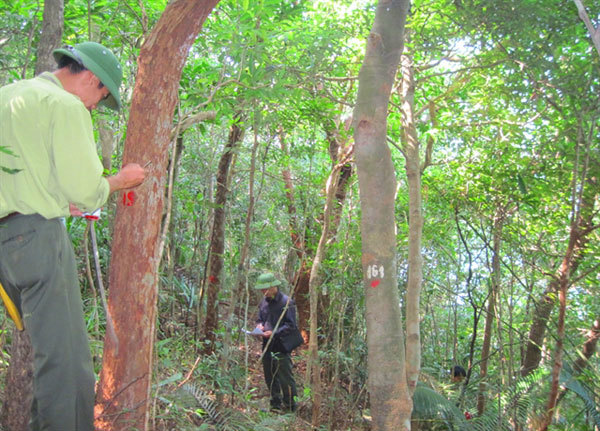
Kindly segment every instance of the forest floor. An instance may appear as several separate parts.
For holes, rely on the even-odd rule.
[[[269,392],[265,383],[260,356],[260,343],[250,340],[248,346],[248,373],[245,382],[236,381],[238,389],[231,390],[242,392],[240,387],[246,385],[249,389],[245,399],[240,400],[240,396],[226,395],[217,400],[212,394],[208,394],[209,405],[200,407],[192,402],[195,408],[176,408],[163,400],[174,398],[164,395],[158,403],[153,429],[155,431],[229,430],[234,431],[336,431],[369,431],[370,425],[350,402],[345,402],[342,396],[332,400],[333,391],[324,383],[322,389],[324,404],[321,410],[318,428],[311,425],[312,411],[312,404],[305,388],[307,345],[303,346],[293,353],[294,376],[297,384],[298,400],[297,412],[281,414],[269,411]],[[242,344],[233,354],[235,358],[233,362],[243,363],[245,359],[245,349]],[[176,386],[181,386],[182,379],[177,383],[173,383],[167,391],[173,394]],[[215,412],[211,411],[211,404],[215,406]]]

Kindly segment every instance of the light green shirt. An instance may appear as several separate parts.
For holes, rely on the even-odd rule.
[[[92,211],[100,207],[106,202],[109,192],[109,182],[102,176],[103,168],[98,156],[94,140],[90,113],[78,97],[64,90],[59,80],[51,73],[46,72],[36,78],[20,81],[0,88],[0,146],[8,148],[13,155],[0,151],[0,218],[15,211],[24,214],[39,214],[48,219],[69,215],[69,203],[73,203],[83,211]],[[5,173],[2,167],[21,170],[14,174]]]

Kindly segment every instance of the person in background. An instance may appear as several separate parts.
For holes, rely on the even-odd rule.
[[[466,372],[464,368],[460,366],[457,365],[452,368],[451,373],[451,379],[453,383],[457,383],[462,381],[466,376]]]
[[[58,66],[57,71],[44,73],[32,79],[16,82],[0,88],[0,145],[11,152],[0,152],[0,194],[0,283],[17,309],[30,336],[34,355],[33,398],[31,409],[31,429],[54,431],[92,431],[95,379],[83,312],[74,252],[62,218],[98,209],[106,202],[110,193],[140,185],[145,177],[145,170],[137,163],[127,164],[115,176],[103,177],[103,168],[98,156],[92,128],[91,111],[102,105],[115,110],[120,108],[121,66],[112,52],[98,43],[86,42],[74,46],[55,50],[53,54]]]
[[[297,407],[296,402],[296,385],[292,371],[292,362],[290,353],[284,351],[279,338],[297,327],[295,304],[293,300],[279,290],[281,283],[272,273],[264,273],[258,277],[254,288],[262,292],[263,298],[259,305],[257,328],[263,331],[262,336],[263,350],[262,361],[265,380],[270,392],[270,406],[272,411],[295,411]]]

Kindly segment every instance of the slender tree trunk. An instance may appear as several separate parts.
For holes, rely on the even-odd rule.
[[[412,399],[407,385],[403,326],[397,285],[396,234],[394,211],[395,206],[396,178],[387,141],[387,114],[389,98],[394,82],[403,47],[404,30],[409,4],[406,0],[382,1],[378,3],[372,31],[368,37],[365,57],[359,76],[358,95],[353,117],[356,161],[359,184],[362,215],[361,223],[362,255],[366,301],[369,389],[374,431],[409,430],[412,407]]]
[[[319,290],[321,283],[321,278],[319,272],[325,251],[331,223],[332,212],[336,194],[338,180],[343,164],[339,164],[333,168],[328,178],[326,188],[326,200],[323,217],[323,223],[320,240],[316,250],[311,269],[309,281],[310,297],[310,326],[309,349],[309,361],[307,367],[307,378],[310,379],[312,391],[312,425],[317,427],[319,423],[320,411],[322,397],[321,388],[321,384],[320,367],[318,355],[318,310]]]
[[[572,276],[577,268],[579,259],[583,256],[582,252],[588,241],[587,235],[599,227],[593,224],[594,217],[597,213],[594,208],[598,200],[598,179],[599,167],[597,163],[590,162],[592,138],[594,129],[593,121],[586,141],[581,121],[580,120],[577,135],[575,164],[573,170],[571,205],[571,220],[569,228],[569,239],[565,253],[554,282],[557,286],[559,305],[556,342],[552,372],[552,380],[546,410],[539,427],[539,431],[546,431],[551,424],[559,394],[559,379],[563,364],[563,353],[568,289],[572,281]]]
[[[300,229],[298,225],[294,194],[294,187],[290,170],[287,166],[282,170],[282,175],[286,189],[287,204],[290,217],[290,232],[292,243],[292,251],[300,262],[300,267],[293,278],[294,292],[298,313],[298,325],[306,341],[308,337],[306,329],[308,325],[310,314],[310,279],[312,268],[310,264],[312,250],[306,250],[304,236],[300,234]],[[340,223],[342,211],[353,170],[352,164],[346,161],[336,168],[339,172],[332,191],[335,199],[332,203],[328,234],[325,239],[327,244],[335,237]],[[330,154],[334,168],[340,159],[347,160],[353,151],[353,143],[348,143],[340,137],[337,133],[327,129],[327,138],[329,142]],[[280,144],[282,150],[287,156],[288,152],[283,133],[280,131]]]
[[[219,0],[176,0],[168,4],[155,27],[142,47],[138,61],[138,72],[132,101],[123,163],[136,162],[143,164],[152,160],[145,183],[127,196],[124,202],[118,204],[115,225],[110,273],[109,310],[114,321],[118,342],[106,337],[100,381],[97,389],[96,424],[97,430],[148,430],[153,349],[155,335],[160,225],[163,209],[165,177],[174,111],[178,97],[179,80],[189,50],[208,15]]]
[[[210,258],[208,266],[208,283],[206,291],[206,313],[204,331],[204,338],[209,341],[206,345],[205,353],[213,353],[219,320],[218,311],[218,295],[221,285],[221,274],[224,262],[223,258],[225,239],[225,229],[229,171],[235,148],[242,139],[242,130],[237,122],[231,125],[228,140],[224,153],[219,162],[217,176],[217,187],[215,195],[215,205],[210,245]]]
[[[593,44],[597,52],[600,56],[600,27],[595,28],[586,11],[582,0],[573,0],[578,10],[578,14],[580,18],[584,23],[589,33]]]
[[[552,381],[545,414],[539,429],[542,431],[546,431],[552,420],[559,391],[559,378],[562,367],[562,363],[565,329],[566,301],[571,264],[575,249],[575,245],[578,241],[578,234],[572,230],[568,247],[560,268],[559,285],[559,313],[557,325],[557,339],[552,370]]]
[[[245,222],[244,233],[244,240],[241,248],[237,274],[237,290],[233,290],[237,298],[243,298],[247,294],[246,289],[247,283],[246,283],[249,266],[248,258],[250,250],[251,240],[250,242],[252,221],[254,214],[255,199],[254,186],[254,182],[256,166],[256,155],[258,150],[259,142],[256,129],[254,135],[254,141],[251,153],[250,170],[248,178],[248,205]],[[232,305],[232,310],[235,310],[236,307]]]
[[[488,305],[485,323],[484,336],[481,353],[480,372],[480,377],[481,381],[477,399],[477,408],[479,416],[484,413],[486,402],[486,395],[488,367],[492,341],[492,335],[495,317],[496,302],[499,293],[500,273],[500,254],[501,237],[504,220],[504,216],[503,209],[499,208],[494,219],[493,234],[492,275],[490,284]]]
[[[535,311],[527,342],[527,346],[524,358],[522,362],[521,375],[525,377],[538,367],[541,359],[541,349],[543,345],[548,322],[554,306],[556,296],[560,295],[561,285],[565,272],[570,275],[576,272],[588,246],[591,233],[599,227],[594,224],[594,219],[597,201],[599,171],[597,163],[589,164],[590,150],[594,127],[592,123],[591,130],[586,134],[583,129],[580,122],[578,130],[578,143],[577,148],[585,148],[581,157],[583,161],[582,173],[578,174],[576,165],[573,176],[572,219],[570,227],[570,237],[561,266],[556,275],[550,282],[539,304],[535,307]],[[570,279],[564,283],[570,284]],[[587,134],[587,141],[584,139]]]
[[[423,278],[423,260],[421,252],[421,244],[423,225],[424,221],[422,211],[420,144],[417,134],[416,121],[414,117],[414,96],[415,88],[413,64],[410,56],[402,55],[402,119],[404,134],[403,152],[406,163],[406,172],[409,194],[409,239],[408,262],[408,278],[406,294],[406,367],[409,390],[412,396],[416,387],[419,377],[421,361],[420,314],[420,295]]]

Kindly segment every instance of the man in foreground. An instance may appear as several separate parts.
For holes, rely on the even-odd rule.
[[[279,290],[280,281],[271,273],[265,273],[258,277],[255,288],[263,293],[263,298],[259,305],[259,310],[256,327],[262,331],[263,354],[262,359],[265,380],[270,392],[270,405],[272,411],[296,411],[296,384],[293,377],[291,356],[282,343],[282,338],[297,328],[295,304],[293,300]]]
[[[81,211],[94,211],[105,203],[110,193],[140,185],[145,177],[145,170],[138,164],[127,164],[116,175],[105,178],[96,150],[90,112],[101,104],[117,111],[121,105],[119,88],[123,77],[120,64],[112,52],[100,44],[87,42],[53,52],[59,68],[53,73],[46,72],[33,79],[20,81],[0,88],[0,146],[8,149],[11,153],[0,152],[0,180],[0,282],[19,311],[31,339],[34,356],[34,391],[31,409],[31,426],[32,430],[73,431],[92,431],[95,380],[83,312],[73,248],[62,219],[69,215],[81,215]]]

